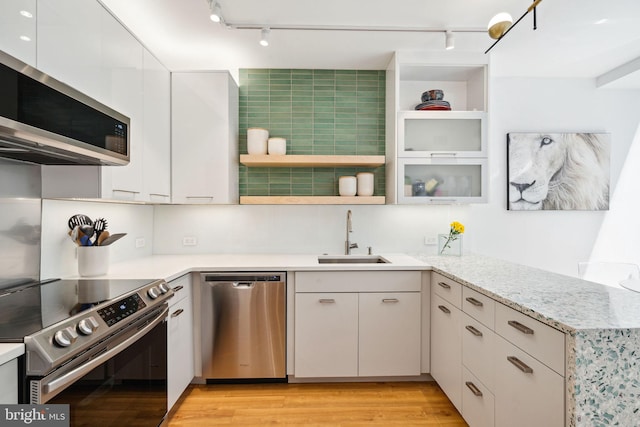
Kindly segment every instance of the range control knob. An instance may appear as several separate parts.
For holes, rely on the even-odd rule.
[[[157,286],[162,294],[167,294],[165,293],[169,292],[169,288],[167,284],[166,283],[162,283]]]
[[[75,331],[72,327],[68,327],[58,331],[54,335],[54,342],[58,345],[62,347],[67,347],[74,343],[78,337]]]
[[[80,321],[77,326],[77,329],[81,334],[86,335],[91,335],[98,327],[99,326],[97,322],[94,318],[94,317],[91,316],[81,320]]]
[[[160,290],[156,287],[155,286],[148,289],[147,294],[151,299],[156,299],[160,294]]]

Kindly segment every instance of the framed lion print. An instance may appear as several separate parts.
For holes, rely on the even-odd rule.
[[[507,209],[512,210],[609,210],[610,165],[610,134],[606,133],[507,133],[508,154],[507,159],[508,178],[507,183]]]

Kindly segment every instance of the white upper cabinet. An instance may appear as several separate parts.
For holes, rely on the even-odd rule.
[[[238,179],[238,87],[228,72],[172,72],[172,172],[172,199],[173,203],[196,204],[237,204],[239,200]]]
[[[487,168],[487,59],[484,55],[465,53],[454,55],[450,53],[424,52],[397,52],[387,70],[387,185],[387,203],[417,204],[434,203],[474,203],[486,201],[488,175]],[[443,100],[449,103],[451,110],[415,110],[416,106],[423,103],[422,94],[433,89],[442,90]],[[427,187],[426,191],[419,191],[422,184]],[[415,183],[418,191],[411,190]]]
[[[36,9],[36,0],[3,0],[0,3],[0,50],[5,52],[34,67],[36,66],[36,49],[37,45],[36,34],[36,22],[37,18]]]
[[[141,44],[125,27],[96,1],[79,0],[55,1],[38,0],[38,46],[37,67],[44,72],[129,117],[130,163],[125,166],[73,166],[43,166],[43,197],[95,198],[112,200],[170,202],[170,78],[169,73]]]

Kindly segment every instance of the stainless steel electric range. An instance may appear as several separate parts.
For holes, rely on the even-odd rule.
[[[48,403],[70,404],[72,426],[94,425],[98,418],[101,426],[157,426],[164,423],[167,410],[167,367],[166,360],[168,299],[173,296],[173,290],[162,280],[128,280],[81,279],[77,280],[51,280],[2,290],[0,297],[0,342],[25,342],[26,353],[20,360],[21,403],[41,404]]]

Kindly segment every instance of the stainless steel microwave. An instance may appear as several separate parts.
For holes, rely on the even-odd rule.
[[[40,164],[63,165],[125,165],[129,163],[130,143],[129,139],[130,119],[109,107],[5,53],[0,50],[0,157]]]

